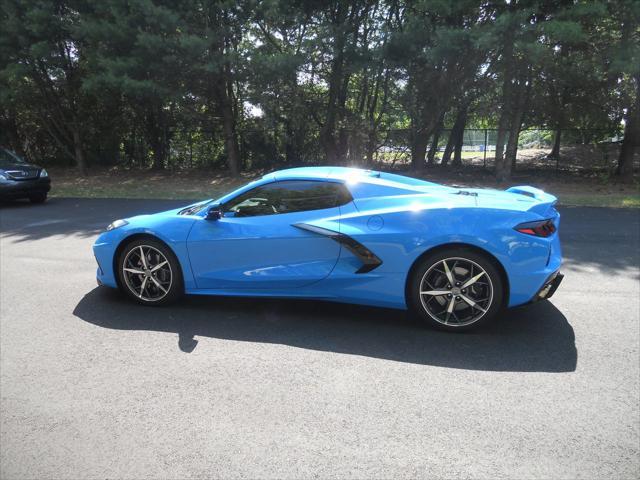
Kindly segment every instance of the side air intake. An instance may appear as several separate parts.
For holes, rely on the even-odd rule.
[[[291,225],[297,228],[321,235],[325,236],[341,244],[357,257],[363,264],[355,273],[359,274],[369,272],[380,266],[383,263],[381,259],[363,245],[351,237],[347,235],[331,230],[302,223],[299,223]]]

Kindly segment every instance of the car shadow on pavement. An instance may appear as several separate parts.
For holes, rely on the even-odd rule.
[[[14,242],[21,242],[45,239],[54,236],[77,236],[85,238],[96,236],[104,231],[105,227],[115,219],[129,217],[135,215],[152,213],[187,205],[194,202],[189,200],[154,200],[124,199],[50,198],[43,204],[32,204],[26,200],[0,201],[0,234]]]
[[[576,370],[577,358],[574,331],[564,316],[552,303],[545,301],[508,311],[501,318],[477,332],[452,334],[429,329],[410,320],[405,312],[401,311],[315,301],[205,297],[189,296],[173,306],[159,308],[143,307],[132,303],[114,289],[97,287],[82,298],[73,311],[76,317],[100,327],[121,330],[144,330],[175,333],[178,337],[178,347],[187,354],[196,348],[198,341],[196,337],[279,344],[314,350],[364,356],[416,364],[473,370],[539,372],[569,372]]]

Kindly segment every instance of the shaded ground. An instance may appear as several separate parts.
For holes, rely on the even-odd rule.
[[[56,199],[42,206],[14,203],[0,209],[0,478],[177,478],[190,477],[305,478],[313,477],[368,478],[462,477],[483,478],[637,478],[640,473],[640,257],[640,219],[633,209],[563,208],[561,232],[565,253],[565,280],[553,300],[512,310],[492,326],[477,333],[452,335],[421,328],[396,311],[316,302],[191,298],[167,308],[145,308],[134,305],[112,290],[95,287],[95,263],[90,248],[96,234],[114,218],[172,208],[183,201]]]

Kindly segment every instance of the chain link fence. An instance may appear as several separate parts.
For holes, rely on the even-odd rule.
[[[520,132],[516,160],[516,169],[592,171],[609,171],[615,168],[623,138],[602,130],[561,129],[557,155],[554,149],[558,132],[546,129],[525,129]],[[237,137],[245,169],[274,169],[289,166],[322,164],[324,155],[318,138],[290,139],[273,131],[259,130],[244,130]],[[165,166],[170,169],[226,168],[226,157],[222,132],[217,129],[200,128],[195,130],[171,130],[168,135],[168,148]],[[362,131],[346,132],[344,164],[372,167],[371,159],[378,168],[390,168],[407,166],[411,161],[411,132],[405,129],[380,132],[374,142]],[[494,169],[498,130],[488,129],[464,129],[460,149],[460,168],[468,167]],[[121,144],[117,163],[142,167],[149,166],[152,161],[152,150],[141,135]],[[446,129],[441,131],[436,142],[431,137],[427,151],[427,159],[431,165],[454,164],[455,151],[449,143],[452,130]],[[636,162],[640,167],[640,151],[636,156]],[[367,147],[373,151],[367,153]]]
[[[546,129],[525,129],[520,132],[516,160],[517,168],[589,170],[609,170],[615,168],[623,138],[603,130],[573,129],[561,129],[557,152],[553,152],[558,132]],[[463,132],[460,152],[461,164],[482,167],[489,169],[494,168],[498,129],[467,129]],[[411,161],[410,134],[409,130],[397,130],[388,132],[374,155],[375,163],[396,165],[407,164]],[[450,128],[441,131],[436,145],[432,136],[430,140],[427,157],[433,157],[432,164],[452,163],[455,154],[452,147],[447,148],[451,134]],[[640,163],[640,154],[636,154],[636,162]],[[506,146],[508,134],[504,141]]]

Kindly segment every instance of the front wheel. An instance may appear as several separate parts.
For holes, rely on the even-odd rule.
[[[158,241],[148,238],[144,238],[128,243],[119,254],[117,262],[120,287],[131,298],[144,305],[163,305],[174,301],[182,295],[184,291],[182,274],[179,263],[174,253],[165,245]]]
[[[475,328],[490,321],[502,309],[504,285],[500,274],[493,261],[487,257],[472,250],[463,248],[450,248],[436,253],[425,258],[412,273],[408,290],[410,308],[424,321],[434,327],[449,331],[463,331]]]

